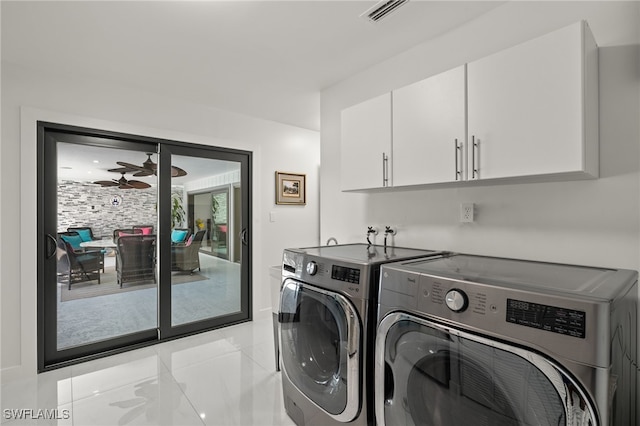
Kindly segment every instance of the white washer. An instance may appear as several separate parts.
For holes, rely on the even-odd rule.
[[[375,360],[375,412],[378,425],[435,425],[439,426],[478,425],[608,425],[623,426],[636,425],[637,272],[457,254],[438,259],[400,262],[382,266]]]

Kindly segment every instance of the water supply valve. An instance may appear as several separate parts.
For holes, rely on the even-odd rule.
[[[372,245],[372,243],[370,239],[370,235],[373,234],[374,236],[378,234],[378,230],[375,228],[371,226],[369,226],[367,232],[366,238],[369,245]]]
[[[386,253],[387,243],[387,239],[388,235],[396,235],[397,231],[388,226],[385,227],[384,246],[385,251]]]

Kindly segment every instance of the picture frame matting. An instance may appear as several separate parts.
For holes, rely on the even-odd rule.
[[[280,172],[276,170],[275,174],[276,178],[276,204],[281,205],[306,205],[306,175],[304,174]]]

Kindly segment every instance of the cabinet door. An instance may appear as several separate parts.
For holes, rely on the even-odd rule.
[[[342,111],[341,170],[341,178],[342,190],[353,190],[377,188],[391,185],[391,163],[390,159],[391,151],[391,93],[383,95],[353,106]]]
[[[393,92],[393,170],[394,186],[449,182],[464,179],[463,170],[463,149],[465,138],[465,66],[461,66],[397,90]]]
[[[475,148],[469,147],[469,158],[475,162],[476,172],[469,173],[469,179],[483,179],[585,171],[584,105],[583,88],[585,80],[583,64],[584,58],[582,43],[585,23],[578,23],[474,62],[468,64],[468,137],[477,144]],[[591,49],[597,49],[593,41]]]

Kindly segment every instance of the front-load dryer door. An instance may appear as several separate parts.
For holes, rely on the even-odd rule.
[[[359,376],[361,355],[359,350],[361,329],[356,310],[350,302],[342,295],[327,291],[292,280],[286,280],[281,289],[279,320],[280,325],[282,368],[287,377],[300,392],[329,415],[341,422],[349,422],[355,418],[360,408],[359,388],[360,384]]]
[[[553,425],[588,426],[598,425],[593,407],[579,385],[553,362],[533,352],[403,313],[391,313],[381,321],[376,342],[376,391],[375,402],[376,418],[379,425],[473,426],[549,426]]]

